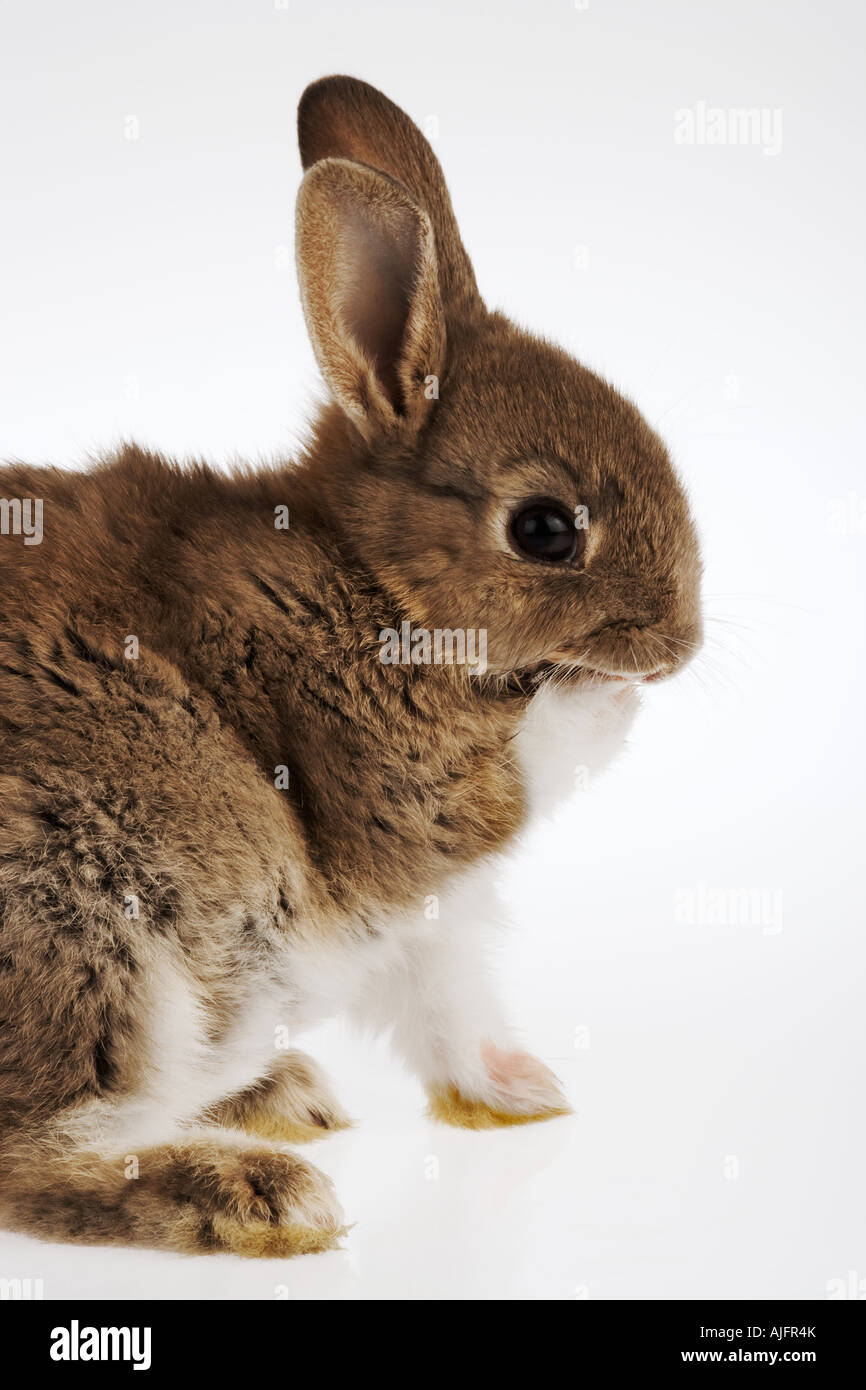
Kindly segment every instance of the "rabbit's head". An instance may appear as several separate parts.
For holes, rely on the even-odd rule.
[[[688,660],[700,643],[699,551],[690,511],[663,444],[630,402],[561,350],[486,309],[460,237],[440,167],[422,132],[380,92],[355,79],[333,76],[308,87],[299,107],[299,141],[306,173],[298,197],[296,246],[303,306],[313,346],[334,401],[317,428],[317,475],[343,538],[411,622],[427,629],[484,629],[489,670],[531,687],[548,674],[644,678],[670,674]]]

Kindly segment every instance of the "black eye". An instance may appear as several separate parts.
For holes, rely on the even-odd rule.
[[[574,558],[578,547],[578,532],[573,514],[566,508],[556,501],[541,500],[532,503],[515,512],[510,520],[509,531],[512,542],[519,551],[535,559],[556,563],[567,562]]]

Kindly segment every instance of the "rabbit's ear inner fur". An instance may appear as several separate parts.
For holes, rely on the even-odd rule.
[[[301,157],[305,171],[321,160],[331,158],[347,159],[378,169],[400,183],[429,218],[434,232],[441,293],[446,316],[466,317],[483,310],[472,267],[462,243],[442,170],[427,139],[409,117],[383,94],[365,82],[346,76],[331,76],[316,81],[305,90],[298,107],[298,135]]]
[[[410,434],[419,431],[437,394],[445,356],[445,326],[439,287],[434,233],[428,216],[396,182],[378,171],[345,159],[328,158],[315,163],[304,178],[298,195],[296,241],[299,280],[306,322],[316,357],[334,396],[367,441],[400,431]]]

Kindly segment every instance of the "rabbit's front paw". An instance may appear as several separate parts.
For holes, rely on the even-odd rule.
[[[571,1109],[553,1072],[538,1059],[527,1053],[500,1049],[491,1040],[484,1040],[481,1046],[484,1082],[477,1095],[466,1094],[456,1086],[439,1086],[430,1090],[429,1112],[432,1117],[446,1123],[472,1129],[482,1129],[535,1122],[571,1113]]]
[[[246,1090],[224,1100],[209,1109],[202,1117],[205,1123],[236,1128],[274,1140],[295,1143],[307,1142],[352,1125],[351,1121],[335,1098],[324,1072],[312,1058],[301,1052],[292,1050],[276,1060],[268,1073]]]

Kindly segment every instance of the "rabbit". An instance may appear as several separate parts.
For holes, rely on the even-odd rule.
[[[6,1226],[52,1240],[281,1257],[337,1246],[347,1224],[331,1182],[294,1147],[350,1123],[320,1067],[295,1044],[306,1029],[334,1015],[383,1031],[426,1092],[432,1117],[473,1130],[551,1119],[570,1109],[556,1076],[516,1044],[492,986],[487,956],[496,865],[532,814],[547,814],[572,787],[574,766],[601,767],[619,748],[647,683],[677,673],[701,645],[700,554],[690,508],[662,442],[628,400],[560,349],[484,307],[435,153],[409,117],[364,81],[335,75],[305,90],[297,116],[303,175],[297,203],[296,258],[305,321],[328,391],[300,458],[272,467],[221,472],[128,445],[81,473],[11,464],[2,471],[0,701],[0,1218]],[[483,660],[429,659],[429,635],[484,634]],[[21,534],[24,501],[40,505],[42,536]]]

